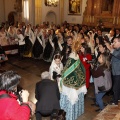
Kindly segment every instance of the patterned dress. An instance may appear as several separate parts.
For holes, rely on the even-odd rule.
[[[66,64],[62,73],[61,86],[62,88],[60,101],[61,109],[64,109],[66,112],[66,120],[76,120],[78,117],[79,116],[84,113],[84,94],[86,94],[87,90],[85,84],[85,70],[82,64],[79,59],[78,55],[74,59],[75,54],[73,53],[71,53],[69,58]]]

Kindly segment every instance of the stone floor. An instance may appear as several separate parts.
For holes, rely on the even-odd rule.
[[[1,69],[8,70],[13,70],[15,71],[22,76],[22,78],[20,84],[23,88],[23,89],[27,89],[30,93],[29,100],[33,101],[35,103],[36,101],[34,91],[35,93],[35,85],[39,80],[40,82],[40,74],[44,71],[49,70],[50,63],[48,63],[42,60],[38,60],[30,58],[26,58],[22,60],[19,60],[17,56],[12,56],[8,58],[10,59],[6,62],[6,64],[1,66]],[[94,97],[94,88],[93,84],[91,84],[89,90],[88,88],[88,92],[86,96],[85,94],[85,113],[78,118],[77,120],[93,120],[93,118],[99,113],[94,111],[99,108],[96,108],[98,107],[92,106],[90,105],[94,102],[92,101],[94,100],[90,99]],[[111,99],[109,95],[108,97],[107,94],[104,98],[104,101],[107,102]],[[49,118],[43,118],[43,120],[49,120]],[[35,117],[31,118],[34,120],[35,120]]]

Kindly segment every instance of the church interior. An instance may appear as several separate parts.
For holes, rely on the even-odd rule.
[[[120,19],[119,17],[120,15],[119,0],[100,0],[96,1],[92,0],[77,0],[79,4],[77,5],[78,9],[76,10],[75,11],[70,9],[71,7],[70,0],[65,0],[67,1],[61,0],[54,0],[50,3],[48,2],[49,0],[24,0],[1,0],[0,3],[1,11],[0,16],[0,22],[10,22],[8,23],[15,22],[23,22],[32,24],[33,26],[38,24],[42,24],[44,22],[49,22],[49,24],[52,24],[53,23],[57,25],[59,24],[60,25],[65,21],[66,21],[71,24],[83,24],[96,27],[97,25],[102,24],[101,26],[107,28],[119,28],[120,26]]]
[[[61,44],[65,41],[65,36],[74,36],[75,39],[77,35],[82,40],[87,39],[86,37],[93,40],[90,44],[92,45],[94,40],[96,44],[95,38],[95,34],[99,36],[107,41],[111,42],[113,38],[117,37],[117,31],[120,37],[120,0],[0,0],[0,45],[4,51],[6,58],[3,59],[0,55],[0,72],[11,70],[16,71],[21,77],[20,85],[24,89],[28,90],[30,94],[28,99],[35,104],[37,101],[35,97],[35,87],[37,82],[41,81],[41,73],[45,71],[49,71],[53,56],[49,56],[49,59],[43,57],[45,56],[43,51],[46,50],[47,42],[40,41],[43,37],[47,41],[47,36],[52,33],[53,28],[55,33],[60,39],[59,33],[64,34],[64,39]],[[87,93],[84,97],[84,113],[75,119],[65,119],[68,120],[120,120],[120,107],[118,102],[118,106],[112,106],[108,104],[112,99],[112,95],[108,93],[103,98],[104,103],[105,107],[102,111],[96,111],[98,108],[98,106],[94,105],[95,94],[93,81],[90,81],[89,86],[87,89]],[[36,48],[38,49],[33,49],[35,44],[35,40],[30,43],[26,49],[25,53],[19,53],[18,47],[22,44],[18,42],[16,36],[13,37],[13,33],[11,32],[17,31],[15,34],[19,34],[18,33],[17,28],[20,29],[24,37],[27,33],[25,28],[31,28],[32,34],[30,39],[36,39],[35,34],[37,37],[39,29],[41,36],[37,39],[43,47],[39,49],[36,41]],[[91,55],[95,54],[95,45],[92,49],[90,46],[91,51]],[[42,120],[49,120],[49,116],[45,117],[43,115]],[[36,120],[35,114],[31,118],[31,120]],[[41,51],[42,48],[42,53],[36,54],[37,50]],[[54,48],[55,53],[58,49]],[[4,35],[8,35],[5,38]],[[59,49],[62,51],[60,46]],[[52,53],[47,53],[50,55]],[[112,35],[113,32],[113,37]],[[28,53],[29,50],[29,55]],[[22,54],[22,59],[21,57]]]

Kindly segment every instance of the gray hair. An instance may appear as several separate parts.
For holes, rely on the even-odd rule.
[[[42,79],[49,79],[50,77],[50,73],[47,71],[43,72],[42,71],[41,78]]]

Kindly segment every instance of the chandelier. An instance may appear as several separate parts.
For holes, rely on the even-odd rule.
[[[45,4],[46,6],[50,6],[57,7],[59,0],[45,0]]]

